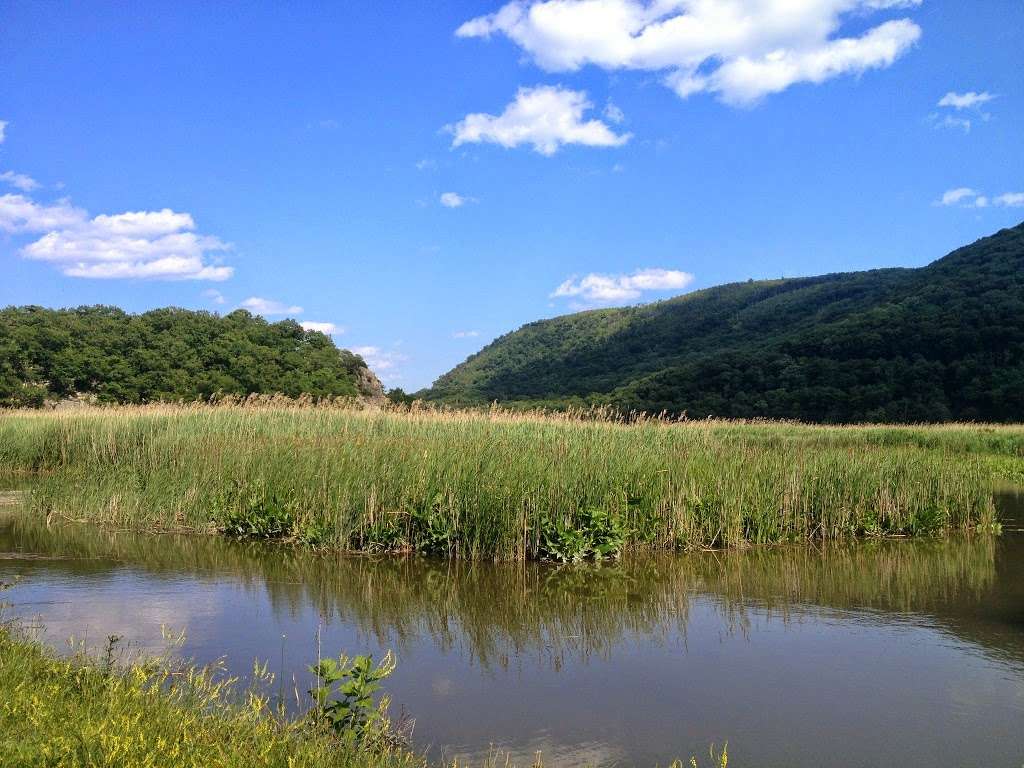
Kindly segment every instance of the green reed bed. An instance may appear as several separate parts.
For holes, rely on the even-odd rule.
[[[13,412],[0,417],[0,472],[36,471],[32,502],[39,511],[135,529],[222,531],[242,536],[279,537],[349,551],[412,551],[461,557],[574,559],[615,554],[624,549],[697,548],[842,537],[928,534],[995,525],[993,459],[1015,462],[1020,430],[996,428],[997,436],[970,438],[970,428],[821,428],[792,424],[638,421],[627,424],[610,419],[499,412],[392,412],[331,405],[299,407],[272,400],[245,404],[97,409],[66,413]]]

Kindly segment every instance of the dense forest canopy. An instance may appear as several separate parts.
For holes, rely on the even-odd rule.
[[[161,400],[198,400],[219,394],[282,393],[290,396],[309,395],[316,397],[373,394],[376,381],[360,356],[338,349],[326,334],[305,330],[293,320],[270,323],[241,309],[224,316],[176,308],[159,309],[136,315],[105,305],[56,310],[29,306],[0,309],[0,406],[39,406],[45,402],[88,394],[101,402],[140,403]]]
[[[596,404],[701,417],[771,417],[826,422],[934,422],[952,420],[1021,421],[1024,417],[1024,228],[1024,223],[980,240],[920,269],[892,269],[726,285],[643,306],[589,311],[533,323],[500,338],[436,381],[424,397],[454,404],[497,402],[555,406]]]

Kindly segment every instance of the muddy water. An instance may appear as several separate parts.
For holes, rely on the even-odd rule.
[[[1002,537],[986,536],[633,558],[612,566],[454,564],[418,559],[339,558],[207,538],[134,535],[66,525],[42,526],[9,508],[0,511],[0,580],[22,579],[6,597],[13,613],[46,626],[45,639],[60,648],[70,635],[96,648],[112,632],[142,649],[162,649],[161,626],[187,632],[182,653],[204,664],[224,656],[232,669],[243,674],[257,657],[302,692],[310,686],[306,664],[316,657],[317,635],[324,653],[395,651],[400,665],[388,684],[394,716],[404,711],[415,717],[414,743],[436,757],[479,758],[494,746],[509,751],[520,765],[541,750],[548,765],[604,764],[653,766],[728,741],[732,764],[765,766],[876,765],[924,766],[947,765],[1021,766],[1024,762],[1024,535],[1012,521]],[[1009,494],[1001,501],[1008,520],[1024,518],[1023,498]]]

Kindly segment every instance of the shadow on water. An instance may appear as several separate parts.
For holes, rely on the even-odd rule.
[[[821,547],[798,546],[625,558],[620,564],[565,567],[318,555],[280,546],[233,542],[221,538],[143,535],[75,525],[53,525],[0,510],[0,579],[18,573],[25,581],[12,595],[16,612],[42,618],[55,640],[72,633],[100,638],[117,631],[145,646],[157,644],[161,623],[188,632],[187,653],[203,663],[225,655],[241,671],[255,658],[279,660],[279,672],[301,688],[320,631],[326,652],[395,649],[401,665],[390,686],[396,702],[418,717],[417,742],[439,754],[477,759],[496,739],[525,760],[538,748],[561,764],[598,763],[655,764],[729,738],[733,755],[761,765],[809,765],[845,761],[831,750],[854,750],[866,765],[883,760],[914,766],[948,760],[998,764],[1024,756],[1017,728],[1024,719],[1024,533],[1024,496],[1008,492],[1000,501],[1007,534],[917,541],[887,540]]]

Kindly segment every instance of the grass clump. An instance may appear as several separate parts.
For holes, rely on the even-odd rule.
[[[259,693],[235,691],[234,681],[209,670],[146,660],[118,666],[108,658],[97,662],[80,654],[61,659],[8,626],[0,628],[0,752],[4,766],[61,766],[65,768],[250,768],[257,766],[289,768],[339,766],[350,768],[411,768],[425,763],[406,749],[382,740],[371,741],[342,738],[314,717],[284,718]]]
[[[627,422],[608,414],[560,414],[370,409],[328,404],[298,406],[270,399],[209,406],[152,406],[55,413],[12,412],[0,419],[0,472],[37,471],[32,502],[42,511],[116,526],[146,530],[221,531],[236,536],[285,539],[333,549],[518,560],[534,558],[573,560],[614,556],[626,550],[718,547],[864,536],[925,535],[995,525],[992,489],[996,478],[1021,465],[1022,429],[1011,427],[817,427],[787,423],[685,422],[640,418]]]

